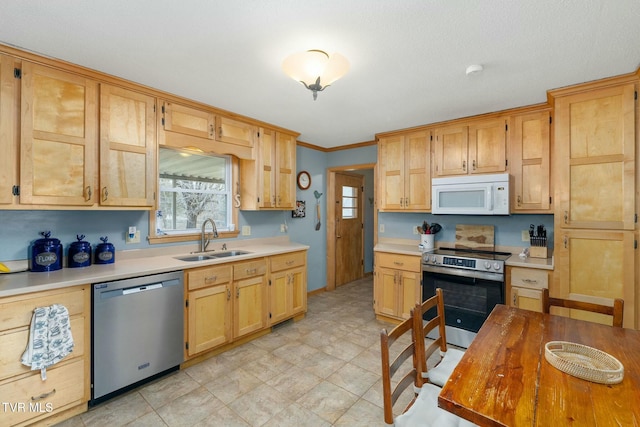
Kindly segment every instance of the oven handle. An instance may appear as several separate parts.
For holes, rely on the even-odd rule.
[[[472,279],[474,278],[503,283],[504,281],[504,275],[500,273],[485,272],[453,268],[428,265],[422,264],[422,271],[426,273],[431,273],[440,274],[446,276],[455,276]]]

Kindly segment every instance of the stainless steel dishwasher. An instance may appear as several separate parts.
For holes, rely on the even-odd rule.
[[[92,320],[92,392],[91,406],[115,395],[132,388],[143,382],[177,369],[183,361],[184,331],[184,323],[183,272],[173,272],[104,283],[94,284],[92,294],[93,307]]]

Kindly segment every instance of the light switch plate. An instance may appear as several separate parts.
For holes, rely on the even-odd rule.
[[[380,224],[379,227],[379,231],[380,233],[384,233],[385,231],[385,226],[384,224]]]
[[[521,240],[524,242],[529,242],[530,240],[529,231],[527,230],[522,230],[521,235]]]
[[[242,226],[242,235],[245,236],[251,235],[251,228],[252,227],[244,225],[246,226]]]

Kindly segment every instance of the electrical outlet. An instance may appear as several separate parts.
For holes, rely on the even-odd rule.
[[[280,224],[280,232],[282,233],[286,232],[285,224]]]
[[[384,233],[385,231],[385,226],[384,224],[380,224],[379,227],[379,231],[380,233]]]
[[[140,243],[140,232],[141,231],[137,230],[133,233],[127,233],[125,237],[125,243],[127,244]]]
[[[243,236],[247,236],[251,235],[251,228],[252,227],[244,225],[246,226],[242,226],[242,234]]]
[[[521,240],[524,242],[529,242],[530,240],[529,230],[522,230],[521,235]]]

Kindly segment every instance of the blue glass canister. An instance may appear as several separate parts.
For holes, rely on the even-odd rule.
[[[108,238],[107,236],[103,237],[100,237],[101,243],[96,246],[95,253],[95,264],[109,264],[114,263],[115,259],[115,248],[113,244],[107,242]]]
[[[48,231],[39,233],[44,237],[34,241],[31,248],[30,270],[36,272],[47,272],[59,270],[62,268],[62,246],[59,239],[54,238],[50,238],[51,231]]]
[[[69,247],[67,260],[68,262],[68,267],[73,268],[90,266],[92,259],[92,251],[90,243],[82,240],[86,237],[83,235],[76,235],[77,241],[71,243]]]

